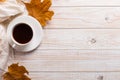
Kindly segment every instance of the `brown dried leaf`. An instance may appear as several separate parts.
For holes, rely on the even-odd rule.
[[[30,78],[25,75],[25,73],[29,74],[29,73],[24,66],[19,66],[18,63],[17,64],[13,64],[8,67],[8,72],[4,73],[3,76],[3,80],[32,80]]]
[[[46,25],[46,21],[51,20],[51,19],[54,14],[54,12],[53,11],[49,11],[49,9],[52,3],[51,4],[51,0],[44,0],[42,3],[41,0],[31,0],[31,2],[29,3],[24,3],[29,13],[29,15],[33,16],[35,18],[40,22],[42,26],[45,26]]]
[[[5,2],[7,0],[0,0],[0,2]]]

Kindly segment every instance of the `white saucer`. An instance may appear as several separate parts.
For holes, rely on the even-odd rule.
[[[19,48],[15,48],[16,51],[24,52],[28,52],[33,50],[37,48],[39,45],[42,39],[43,35],[43,31],[41,26],[39,22],[34,18],[30,16],[20,16],[11,21],[9,25],[8,24],[7,32],[7,36],[9,44],[12,45],[12,43],[10,43],[9,39],[10,39],[13,27],[15,25],[19,23],[26,23],[30,25],[34,30],[34,34],[33,38],[29,44],[24,47],[20,46]]]

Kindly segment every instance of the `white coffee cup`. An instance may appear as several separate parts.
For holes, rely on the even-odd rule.
[[[9,25],[8,26],[7,32],[8,40],[9,44],[15,49],[18,51],[27,52],[35,49],[36,48],[37,48],[41,41],[43,34],[42,28],[39,22],[34,18],[30,16],[27,16],[23,15],[21,16],[20,16],[11,21]]]
[[[11,39],[10,38],[10,43],[13,45],[10,45],[14,48],[18,48],[20,45],[20,47],[24,47],[29,44],[32,40],[35,32],[33,27],[32,27],[27,23],[19,23],[15,25],[13,25],[12,30],[10,37]],[[30,39],[29,37],[30,35]],[[25,41],[26,39],[27,41]],[[27,40],[27,39],[28,39],[29,40]]]

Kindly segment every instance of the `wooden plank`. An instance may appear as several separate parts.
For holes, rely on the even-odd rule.
[[[46,49],[44,50],[49,49],[120,49],[120,34],[119,36],[120,29],[57,29],[59,30],[55,29],[47,29],[45,30],[44,31],[44,35],[45,35],[43,39],[42,43],[38,49]]]
[[[53,6],[120,6],[120,1],[118,0],[53,0]]]
[[[60,73],[62,72],[58,73],[60,72],[42,72],[38,73],[31,73],[30,75],[32,79],[33,80],[37,80],[41,79],[46,80],[120,80],[120,72],[108,72],[110,73],[104,72],[66,72]]]
[[[32,52],[28,53],[24,53],[18,52],[15,54],[15,58],[13,59],[18,60],[120,60],[120,50],[38,50],[40,49],[36,50]]]
[[[52,0],[52,6],[120,6],[120,1],[118,0]],[[29,0],[23,0],[21,1],[30,2],[30,0]]]
[[[104,71],[108,72],[113,71],[117,72],[120,71],[120,64],[119,60],[15,60],[11,61],[7,64],[10,65],[12,63],[20,63],[22,65],[26,66],[26,68],[30,71],[83,71],[85,72],[88,71],[86,72],[91,71]]]
[[[120,28],[120,7],[52,7],[52,10],[54,10],[55,14],[53,17],[52,22],[51,20],[45,28],[85,28],[83,29],[88,28],[109,28],[107,29],[112,28]]]

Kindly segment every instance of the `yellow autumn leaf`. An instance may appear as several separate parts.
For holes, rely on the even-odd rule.
[[[3,76],[3,80],[32,80],[30,78],[25,75],[25,73],[29,74],[29,73],[24,66],[19,66],[18,63],[17,64],[13,64],[8,67],[8,72],[4,73]]]
[[[51,20],[51,19],[54,14],[54,12],[53,11],[49,11],[49,9],[52,3],[51,0],[43,0],[43,2],[40,1],[42,0],[31,0],[31,2],[29,3],[24,3],[28,11],[29,15],[33,16],[35,18],[40,22],[42,26],[45,26],[46,25],[46,21]]]

